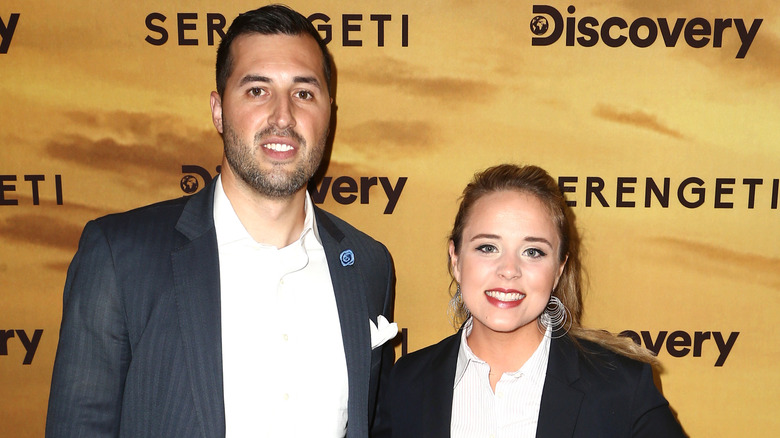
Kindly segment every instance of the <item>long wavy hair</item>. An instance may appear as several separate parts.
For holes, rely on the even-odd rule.
[[[517,191],[535,196],[547,208],[560,238],[560,247],[557,255],[560,263],[566,263],[556,288],[552,291],[552,295],[559,298],[570,314],[571,324],[567,334],[580,347],[579,339],[593,342],[619,354],[644,362],[658,366],[659,362],[653,353],[625,337],[620,337],[606,331],[586,328],[581,326],[582,308],[582,268],[580,258],[580,239],[575,223],[575,218],[556,182],[544,169],[533,165],[521,166],[510,164],[501,164],[476,173],[464,190],[449,240],[453,243],[457,255],[461,250],[463,231],[470,217],[474,204],[485,195],[501,191]],[[458,328],[470,315],[459,293],[453,293],[452,286],[457,284],[453,276],[451,260],[448,260],[448,268],[452,280],[450,284],[450,307],[453,324]]]

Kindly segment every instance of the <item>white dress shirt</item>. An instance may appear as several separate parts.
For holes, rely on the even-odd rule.
[[[477,437],[494,438],[534,438],[536,433],[542,393],[550,350],[550,335],[549,330],[536,350],[520,369],[511,373],[504,373],[493,391],[490,385],[489,376],[490,366],[474,354],[468,345],[467,339],[472,329],[472,322],[470,318],[463,327],[460,347],[458,355],[454,385],[451,427],[451,438],[473,438]]]
[[[305,223],[299,239],[282,249],[255,242],[240,222],[219,180],[215,186],[214,215],[219,252],[221,295],[223,378],[227,437],[345,437],[347,423],[348,377],[340,324],[332,284],[324,251],[316,226],[312,201],[307,192],[305,203]]]

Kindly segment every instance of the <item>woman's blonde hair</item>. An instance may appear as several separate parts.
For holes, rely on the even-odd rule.
[[[575,225],[574,216],[556,182],[544,169],[533,165],[521,166],[509,164],[501,164],[477,173],[464,190],[449,240],[453,243],[456,254],[460,252],[464,228],[469,219],[474,203],[485,195],[501,191],[517,191],[535,196],[548,210],[560,237],[560,249],[557,255],[561,264],[566,263],[557,286],[551,294],[558,298],[569,312],[571,323],[567,334],[579,345],[576,340],[585,340],[593,342],[619,354],[644,362],[659,365],[657,358],[648,350],[633,342],[630,338],[620,337],[606,331],[585,328],[580,325],[582,313],[582,272],[580,260],[580,239]],[[452,294],[452,286],[450,290],[452,298],[450,304],[454,326],[460,326],[470,315],[458,293]],[[455,282],[452,272],[452,263],[449,259],[448,266],[452,279],[451,287]]]

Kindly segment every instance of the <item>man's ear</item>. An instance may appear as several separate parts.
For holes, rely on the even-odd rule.
[[[212,91],[210,97],[210,103],[212,115],[212,120],[215,127],[220,134],[223,134],[223,128],[222,109],[221,98],[216,91]]]

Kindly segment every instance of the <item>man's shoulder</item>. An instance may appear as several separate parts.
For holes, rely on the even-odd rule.
[[[321,208],[315,206],[315,214],[317,218],[317,224],[320,229],[323,229],[332,235],[336,240],[340,240],[346,238],[359,241],[366,245],[380,247],[386,250],[384,245],[376,239],[335,215]]]
[[[161,226],[170,222],[178,219],[189,197],[183,197],[162,201],[132,209],[127,211],[109,214],[95,219],[94,222],[104,228],[108,228],[154,224]]]
[[[155,257],[161,254],[166,254],[184,244],[198,234],[190,230],[208,230],[211,223],[207,222],[210,216],[203,212],[194,214],[198,219],[189,219],[187,211],[193,210],[188,204],[192,198],[191,196],[158,202],[123,212],[110,214],[90,221],[84,227],[79,242],[78,252],[82,254],[91,254],[95,251],[109,251],[114,258],[129,261],[122,266],[131,266],[139,259]]]
[[[212,182],[197,193],[161,201],[132,209],[127,211],[111,214],[98,218],[93,221],[102,227],[148,226],[165,227],[174,226],[182,216],[186,205],[188,211],[199,217],[212,217],[215,182]]]

